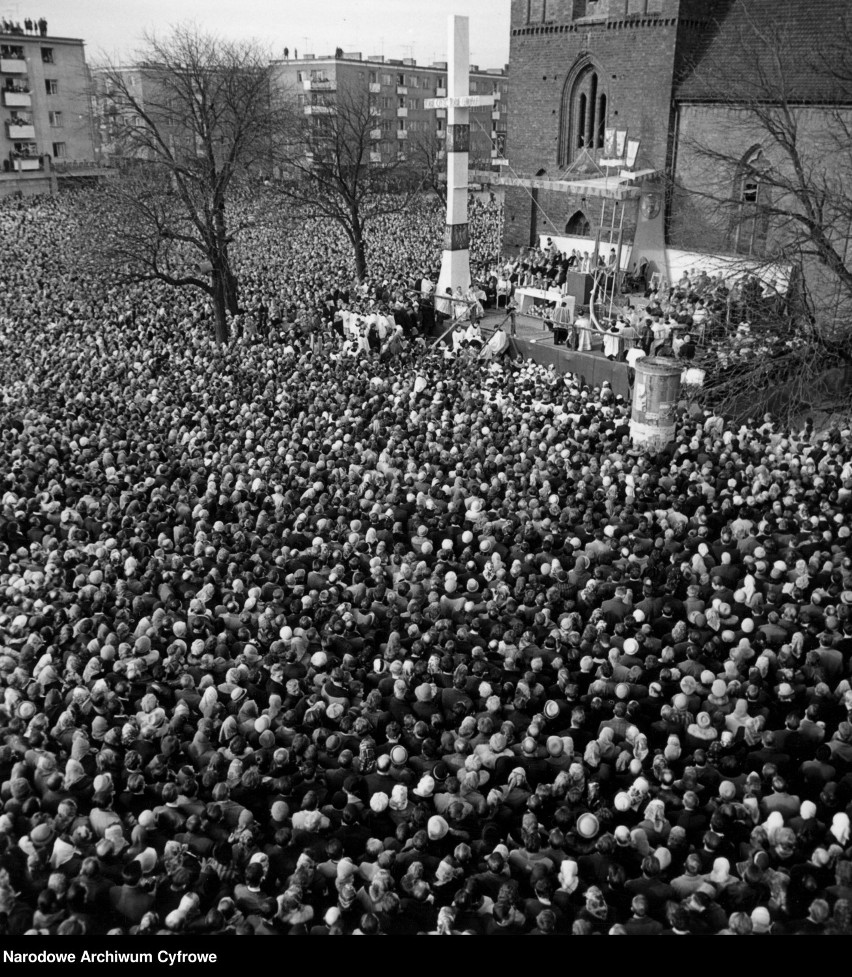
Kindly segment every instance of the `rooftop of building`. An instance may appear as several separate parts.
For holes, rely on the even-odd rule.
[[[448,64],[444,61],[439,61],[428,64],[420,64],[413,58],[394,59],[385,57],[381,55],[372,55],[365,58],[361,52],[344,52],[342,56],[331,54],[317,55],[310,53],[295,57],[274,59],[271,64],[278,65],[302,65],[314,63],[321,63],[326,64],[332,62],[354,63],[371,66],[380,66],[402,68],[408,68],[427,71],[448,71]],[[470,69],[471,73],[501,76],[508,74],[508,65],[498,68],[481,68],[477,65],[471,64]]]
[[[848,50],[852,39],[852,6],[848,0],[820,0],[818,5],[767,0],[724,0],[715,25],[687,62],[685,71],[675,89],[675,98],[680,101],[735,101],[738,94],[752,94],[755,98],[773,88],[784,93],[787,101],[794,103],[835,104],[852,102],[852,84],[842,84],[826,65],[836,57],[845,58],[845,72],[849,72]]]
[[[59,44],[68,44],[81,45],[85,44],[85,39],[65,37],[48,34],[47,35],[7,32],[0,30],[0,44],[7,45],[20,45],[29,42],[47,42]]]

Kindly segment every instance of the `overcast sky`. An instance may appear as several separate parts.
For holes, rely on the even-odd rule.
[[[327,0],[132,0],[0,0],[0,15],[23,21],[27,15],[46,18],[51,35],[82,38],[86,43],[88,61],[95,62],[102,52],[118,60],[127,60],[137,48],[144,31],[165,31],[172,24],[194,21],[212,33],[235,38],[260,38],[279,55],[286,45],[292,53],[331,54],[338,45],[346,51],[360,51],[364,57],[378,53],[390,58],[414,57],[420,64],[446,60],[447,18],[452,13],[471,17],[471,61],[483,68],[501,67],[508,61],[510,0]]]

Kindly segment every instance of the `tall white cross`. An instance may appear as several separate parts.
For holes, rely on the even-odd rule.
[[[470,108],[483,105],[493,105],[493,96],[470,96],[470,70],[469,17],[450,15],[449,21],[448,97],[424,101],[424,109],[446,108],[448,113],[446,134],[447,172],[447,212],[442,263],[436,296],[444,296],[448,288],[453,291],[460,286],[465,292],[471,284],[470,265],[470,239],[468,219],[468,178],[470,143]]]

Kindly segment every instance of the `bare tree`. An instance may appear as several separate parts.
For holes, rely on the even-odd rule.
[[[838,386],[827,378],[843,374],[852,360],[849,323],[852,310],[852,263],[848,252],[852,215],[852,12],[832,0],[818,16],[833,17],[835,42],[818,48],[805,44],[802,19],[816,14],[802,7],[780,7],[770,22],[744,0],[736,0],[720,27],[722,43],[711,45],[681,84],[678,112],[678,156],[672,191],[674,216],[669,237],[680,246],[731,255],[731,269],[759,278],[768,289],[776,277],[790,275],[787,305],[770,302],[753,348],[764,351],[717,376],[716,388],[740,397],[746,391],[759,407],[762,395],[776,395],[781,382],[790,395],[790,409],[835,396]]]
[[[433,129],[416,133],[411,137],[408,159],[414,178],[419,180],[424,190],[433,193],[443,207],[446,207],[447,197],[447,162],[444,138],[439,137]]]
[[[212,298],[218,341],[228,340],[227,312],[236,313],[239,306],[239,284],[233,268],[229,249],[242,228],[234,201],[242,185],[271,170],[272,146],[280,124],[270,100],[269,53],[256,42],[229,42],[201,32],[192,25],[177,27],[164,37],[147,36],[145,48],[130,68],[108,63],[96,71],[95,103],[120,171],[84,203],[83,257],[93,268],[111,271],[125,281],[161,281],[173,286],[200,289]]]
[[[298,206],[305,216],[332,219],[343,229],[353,246],[357,276],[362,281],[369,270],[366,236],[369,225],[378,217],[403,212],[420,190],[405,159],[395,150],[388,155],[374,150],[379,119],[372,113],[368,93],[350,89],[331,95],[318,94],[311,105],[302,106],[292,97],[286,101],[287,122],[283,130],[285,134],[276,147],[277,160],[282,176],[275,189]]]

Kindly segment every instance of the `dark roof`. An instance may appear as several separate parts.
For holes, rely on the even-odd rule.
[[[789,102],[852,103],[852,4],[846,0],[723,0],[715,26],[707,33],[703,42],[692,43],[684,36],[684,51],[674,96],[677,101],[727,101],[739,93],[754,96],[782,87]],[[844,64],[845,81],[840,81],[829,69],[828,62]],[[780,51],[782,68],[779,73],[774,66],[773,50]]]

